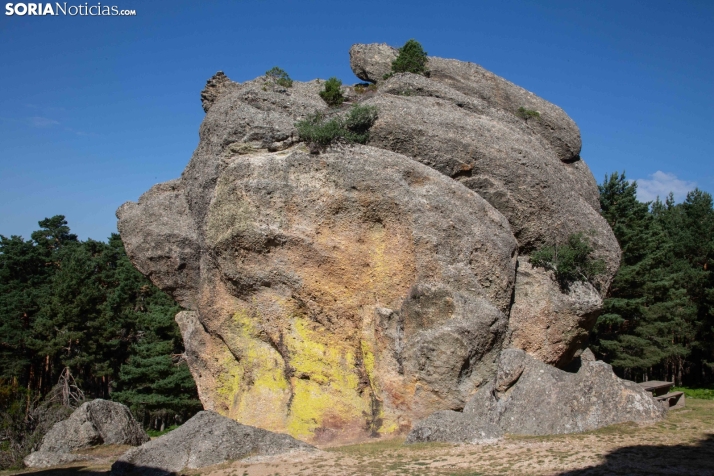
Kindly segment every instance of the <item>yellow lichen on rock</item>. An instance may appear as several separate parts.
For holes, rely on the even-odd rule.
[[[219,382],[218,392],[231,401],[227,416],[246,424],[259,426],[272,430],[282,430],[285,426],[285,409],[290,396],[290,386],[284,374],[285,364],[281,355],[266,342],[261,339],[260,324],[256,318],[242,310],[233,315],[233,331],[227,338],[228,348],[237,349],[237,358],[229,374],[230,378]]]
[[[291,380],[293,392],[287,429],[290,434],[296,437],[309,437],[320,431],[337,431],[346,426],[351,427],[364,426],[364,414],[369,411],[369,395],[359,377],[354,350],[353,342],[331,339],[329,335],[321,334],[314,329],[309,320],[301,317],[294,317],[290,331],[284,341],[291,357],[290,363],[293,373]]]

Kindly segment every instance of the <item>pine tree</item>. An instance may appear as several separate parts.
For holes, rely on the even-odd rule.
[[[0,361],[3,365],[0,371],[0,378],[27,386],[30,395],[32,391],[45,389],[51,386],[50,377],[46,367],[49,356],[38,353],[32,344],[34,338],[33,329],[37,319],[42,313],[42,307],[50,292],[52,278],[58,267],[57,253],[67,245],[71,245],[77,242],[76,235],[71,234],[64,216],[59,215],[39,221],[40,230],[33,232],[31,240],[27,241],[18,236],[6,237],[0,235]]]
[[[113,393],[112,398],[129,406],[135,414],[144,419],[145,423],[154,423],[159,419],[161,427],[165,422],[181,422],[201,408],[195,385],[187,365],[183,360],[183,348],[181,339],[172,316],[180,309],[164,295],[150,292],[144,298],[145,310],[137,323],[138,339],[131,347],[129,360],[122,366],[117,383],[117,391]]]
[[[651,378],[671,379],[681,384],[692,367],[698,366],[704,376],[703,356],[712,354],[712,342],[704,337],[711,335],[711,295],[710,261],[713,223],[711,197],[699,191],[691,192],[684,204],[677,205],[671,195],[664,202],[642,203],[636,200],[636,183],[627,182],[624,174],[613,173],[600,187],[602,213],[611,225],[623,251],[621,267],[615,277],[592,336],[594,350],[627,378],[641,380]]]
[[[614,172],[599,187],[602,213],[612,228],[622,250],[622,259],[620,267],[611,285],[609,296],[603,303],[603,313],[597,321],[593,335],[593,350],[617,368],[623,369],[625,376],[630,377],[633,371],[640,377],[644,370],[657,364],[662,358],[661,352],[650,340],[639,335],[636,331],[644,323],[647,300],[644,288],[652,277],[652,271],[657,268],[657,260],[661,257],[663,245],[662,234],[655,224],[649,210],[648,204],[639,202],[636,197],[637,185],[628,181],[623,173]]]
[[[127,257],[120,237],[114,233],[106,243],[92,240],[80,241],[71,232],[63,215],[39,221],[40,227],[27,242],[18,236],[0,237],[0,370],[0,385],[25,386],[27,399],[48,393],[66,367],[89,397],[113,398],[114,386],[127,394],[138,395],[137,399],[129,399],[135,408],[186,416],[200,408],[195,385],[185,364],[174,365],[183,352],[182,341],[173,317],[179,309],[172,300],[133,267]]]
[[[709,379],[711,375],[714,346],[712,331],[712,310],[714,306],[712,291],[714,284],[714,277],[711,270],[714,258],[714,209],[711,195],[698,189],[689,192],[683,204],[674,205],[671,196],[663,206],[659,206],[652,211],[663,224],[673,244],[672,259],[675,277],[680,287],[685,290],[689,301],[687,326],[693,330],[688,338],[687,343],[693,354],[689,362],[679,361],[673,363],[678,374],[688,371],[695,380]]]
[[[116,389],[111,398],[129,406],[139,418],[144,419],[146,424],[160,420],[162,424],[168,421],[177,422],[183,421],[202,408],[197,393],[196,387],[187,365],[183,360],[183,344],[178,327],[173,318],[180,309],[173,300],[154,286],[132,266],[125,253],[119,236],[115,234],[109,239],[109,246],[115,250],[119,257],[116,267],[117,284],[108,301],[114,315],[123,314],[125,319],[134,323],[135,329],[128,352],[128,357],[117,371]],[[124,306],[128,301],[134,304],[131,308]]]

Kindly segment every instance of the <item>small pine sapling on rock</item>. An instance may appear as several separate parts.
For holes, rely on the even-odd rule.
[[[286,88],[290,88],[293,84],[293,80],[289,76],[284,70],[276,66],[266,72],[265,74],[267,78],[273,80],[277,84]]]
[[[592,255],[594,251],[582,232],[570,235],[564,244],[542,247],[531,254],[529,261],[531,265],[552,271],[562,290],[566,290],[576,281],[595,283],[595,278],[605,272],[605,262],[601,259],[595,259]]]
[[[397,73],[406,72],[428,76],[429,72],[426,67],[427,63],[427,53],[419,42],[411,38],[399,49],[399,53],[397,57],[392,63],[392,72],[385,75],[384,79],[388,79],[392,74]]]
[[[324,89],[319,92],[320,97],[330,106],[338,106],[342,104],[345,99],[342,93],[341,89],[342,83],[339,79],[335,77],[330,77],[324,84]]]

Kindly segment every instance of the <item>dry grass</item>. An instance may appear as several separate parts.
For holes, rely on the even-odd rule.
[[[699,475],[714,476],[714,401],[696,400],[687,400],[687,408],[671,411],[666,420],[655,425],[641,426],[630,423],[613,426],[582,434],[543,437],[511,436],[497,443],[489,445],[461,445],[427,444],[403,446],[401,440],[390,440],[371,443],[330,448],[314,456],[286,457],[276,458],[270,461],[237,462],[228,467],[201,473],[212,476],[326,475],[330,476],[373,475],[446,475],[461,476],[492,475]]]
[[[655,425],[643,426],[632,424],[621,424],[582,434],[544,437],[511,436],[497,443],[488,445],[451,445],[441,444],[403,445],[401,440],[386,440],[363,444],[328,448],[313,454],[296,454],[231,463],[188,473],[209,476],[267,476],[284,475],[327,476],[378,475],[445,475],[461,476],[492,475],[560,475],[566,476],[603,475],[714,475],[714,401],[687,400],[687,408],[670,412],[666,420]],[[24,474],[48,476],[80,475],[85,476],[106,476],[109,463],[59,470],[29,471]]]

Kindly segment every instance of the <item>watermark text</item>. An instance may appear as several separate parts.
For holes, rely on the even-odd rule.
[[[78,5],[70,5],[66,2],[58,2],[52,3],[48,2],[46,3],[6,3],[5,8],[5,16],[11,16],[15,15],[20,16],[124,16],[136,16],[136,10],[123,9],[114,5],[103,5],[100,3],[92,4],[86,3]]]

